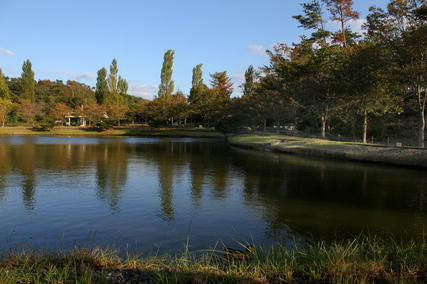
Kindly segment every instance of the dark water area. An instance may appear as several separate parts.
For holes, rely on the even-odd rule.
[[[408,238],[420,236],[427,228],[427,171],[359,163],[314,159],[282,154],[258,152],[230,147],[223,140],[183,138],[100,138],[35,136],[31,137],[8,136],[0,138],[0,251],[23,246],[53,249],[67,249],[79,245],[123,248],[147,251],[168,251],[181,250],[188,238],[192,249],[210,248],[218,241],[228,244],[251,239],[259,244],[270,245],[274,240],[291,244],[309,238],[330,240],[349,237],[362,233],[402,236]]]

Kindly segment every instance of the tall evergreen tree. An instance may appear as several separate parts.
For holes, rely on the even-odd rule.
[[[103,105],[105,102],[108,95],[108,90],[107,75],[107,71],[104,67],[97,71],[97,79],[95,93],[96,100],[99,105]]]
[[[161,73],[161,82],[159,86],[158,96],[159,98],[163,98],[172,95],[172,94],[174,90],[174,82],[172,79],[172,72],[173,74],[172,66],[173,68],[174,51],[172,50],[168,50],[164,55],[164,59],[162,68]]]
[[[0,99],[9,99],[9,90],[8,85],[4,76],[3,76],[1,68],[0,69]]]
[[[23,64],[22,68],[21,79],[22,89],[24,98],[29,100],[32,102],[36,101],[35,100],[35,86],[34,73],[32,70],[32,65],[29,59],[27,59]]]

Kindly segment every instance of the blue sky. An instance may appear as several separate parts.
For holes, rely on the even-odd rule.
[[[199,63],[203,63],[204,81],[209,83],[209,73],[226,70],[233,79],[236,96],[240,91],[238,86],[242,81],[245,69],[251,64],[257,67],[269,63],[264,51],[277,42],[291,43],[298,41],[299,35],[305,33],[291,16],[301,13],[300,1],[280,0],[267,0],[153,1],[70,1],[38,1],[0,0],[0,67],[7,76],[12,77],[20,76],[22,62],[28,58],[32,61],[36,79],[65,80],[75,80],[94,86],[96,79],[96,71],[102,67],[108,68],[113,58],[118,60],[119,74],[128,80],[131,94],[152,99],[160,80],[160,73],[164,52],[169,49],[175,49],[174,71],[175,89],[180,89],[188,95],[191,84],[192,68]],[[355,0],[355,7],[361,14],[361,20],[350,24],[357,30],[368,12],[368,7],[372,5],[386,7],[387,0],[370,1],[366,0]]]

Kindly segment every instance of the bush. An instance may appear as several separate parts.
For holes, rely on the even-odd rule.
[[[95,128],[98,131],[104,131],[110,129],[114,127],[116,123],[114,120],[106,120],[96,123]]]

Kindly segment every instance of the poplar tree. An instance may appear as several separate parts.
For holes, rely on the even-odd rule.
[[[172,75],[173,71],[172,68],[173,64],[174,52],[173,50],[168,50],[164,55],[164,59],[162,68],[161,73],[161,82],[159,86],[158,97],[161,99],[168,96],[172,95],[172,94],[174,90],[174,82],[172,79]]]
[[[110,101],[116,101],[119,93],[118,90],[117,81],[118,69],[117,64],[117,60],[114,58],[110,66],[110,73],[108,77],[108,86],[110,98]]]
[[[8,85],[4,76],[3,76],[1,68],[0,69],[0,99],[9,99],[9,90]]]
[[[256,74],[252,65],[250,65],[246,71],[245,74],[245,83],[242,85],[243,89],[243,95],[246,96],[250,97],[254,94],[256,86],[255,84],[255,80]]]
[[[30,100],[33,103],[35,100],[35,86],[34,73],[32,70],[32,65],[29,59],[27,59],[23,64],[22,68],[21,79],[22,88],[23,94],[23,98]]]
[[[202,69],[202,64],[198,64],[197,66],[193,68],[192,81],[192,86],[190,92],[190,94],[188,100],[190,104],[200,104],[203,100],[203,86]]]
[[[121,100],[124,101],[127,94],[128,88],[128,84],[126,80],[120,76],[119,75],[118,82],[118,90],[120,97]]]
[[[107,75],[107,71],[104,67],[97,71],[97,79],[95,93],[96,100],[99,105],[101,105],[105,104],[106,99],[108,95],[108,90]]]

